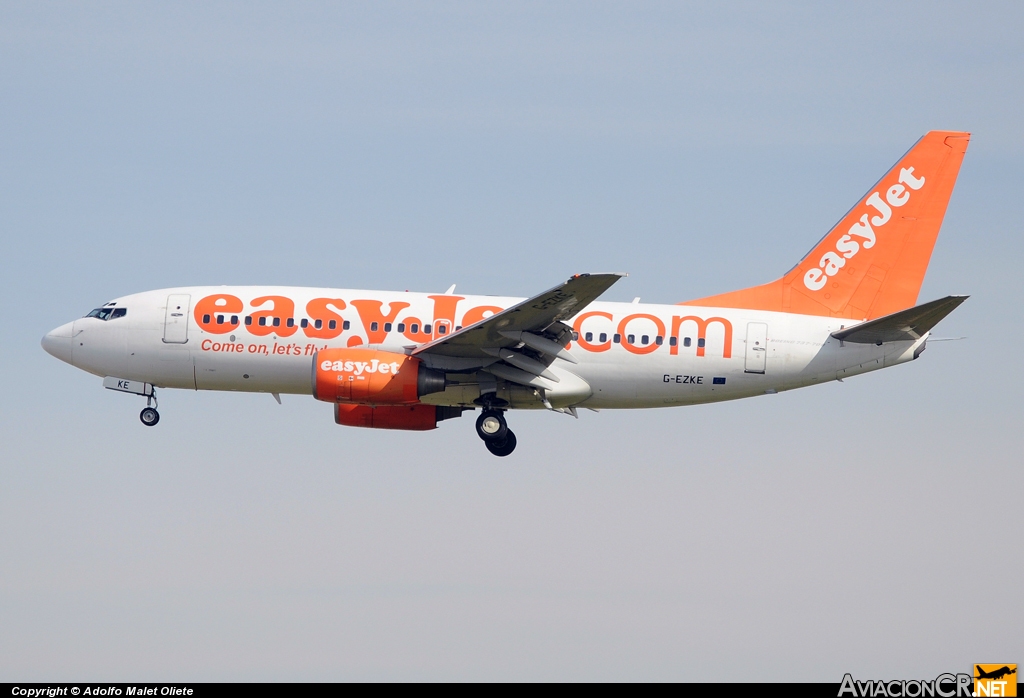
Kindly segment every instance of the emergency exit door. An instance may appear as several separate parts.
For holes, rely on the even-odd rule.
[[[170,344],[183,344],[187,342],[188,315],[190,304],[190,294],[172,294],[168,296],[166,309],[163,342]]]
[[[747,325],[745,364],[745,372],[765,374],[767,350],[767,324],[752,322]]]

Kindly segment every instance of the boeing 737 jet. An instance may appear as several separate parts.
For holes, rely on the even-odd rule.
[[[434,294],[321,288],[201,286],[155,290],[118,298],[46,334],[41,344],[50,355],[102,378],[106,388],[147,397],[140,419],[148,427],[158,424],[156,388],[169,388],[307,395],[333,405],[335,422],[345,426],[426,431],[469,410],[480,410],[475,429],[491,454],[507,457],[517,445],[505,417],[511,409],[542,409],[574,415],[580,410],[668,407],[737,399],[819,384],[918,359],[934,326],[967,298],[953,295],[918,305],[918,295],[969,140],[969,133],[935,131],[922,137],[790,271],[771,283],[672,305],[604,302],[597,299],[623,275],[616,273],[579,274],[531,298],[458,295],[453,290]]]

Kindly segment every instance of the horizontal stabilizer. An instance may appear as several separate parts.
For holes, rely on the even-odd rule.
[[[842,341],[867,344],[900,341],[914,341],[923,336],[969,297],[965,296],[949,296],[832,333],[833,337]]]

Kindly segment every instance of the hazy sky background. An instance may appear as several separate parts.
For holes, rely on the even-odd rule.
[[[0,360],[0,680],[437,679],[757,679],[926,678],[981,662],[1024,662],[1021,536],[1024,261],[1024,5],[1017,3],[622,3],[238,4],[1,2],[0,19],[0,285],[5,301]],[[50,358],[38,345],[42,334],[121,294],[187,284],[285,284],[384,289],[530,295],[583,271],[629,271],[606,297],[670,303],[769,281],[785,272],[926,130],[959,128],[974,133],[920,299],[973,294],[935,333],[969,340],[930,344],[919,362],[823,386],[727,404],[637,412],[512,413],[519,449],[501,461],[485,451],[468,416],[424,434],[340,428],[313,398],[163,391],[158,428],[139,424],[142,399],[102,390],[99,379]]]

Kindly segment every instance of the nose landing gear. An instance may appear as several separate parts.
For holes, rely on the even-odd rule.
[[[157,410],[158,404],[156,398],[155,389],[152,394],[147,396],[147,407],[142,410],[140,414],[140,421],[147,426],[154,426],[159,422],[160,416]]]
[[[503,457],[512,453],[516,447],[517,441],[515,435],[508,427],[505,419],[501,411],[492,409],[485,409],[477,420],[476,425],[477,432],[489,451],[496,456]]]
[[[157,410],[150,407],[145,407],[140,414],[140,419],[145,426],[155,426],[159,421],[159,414]]]

